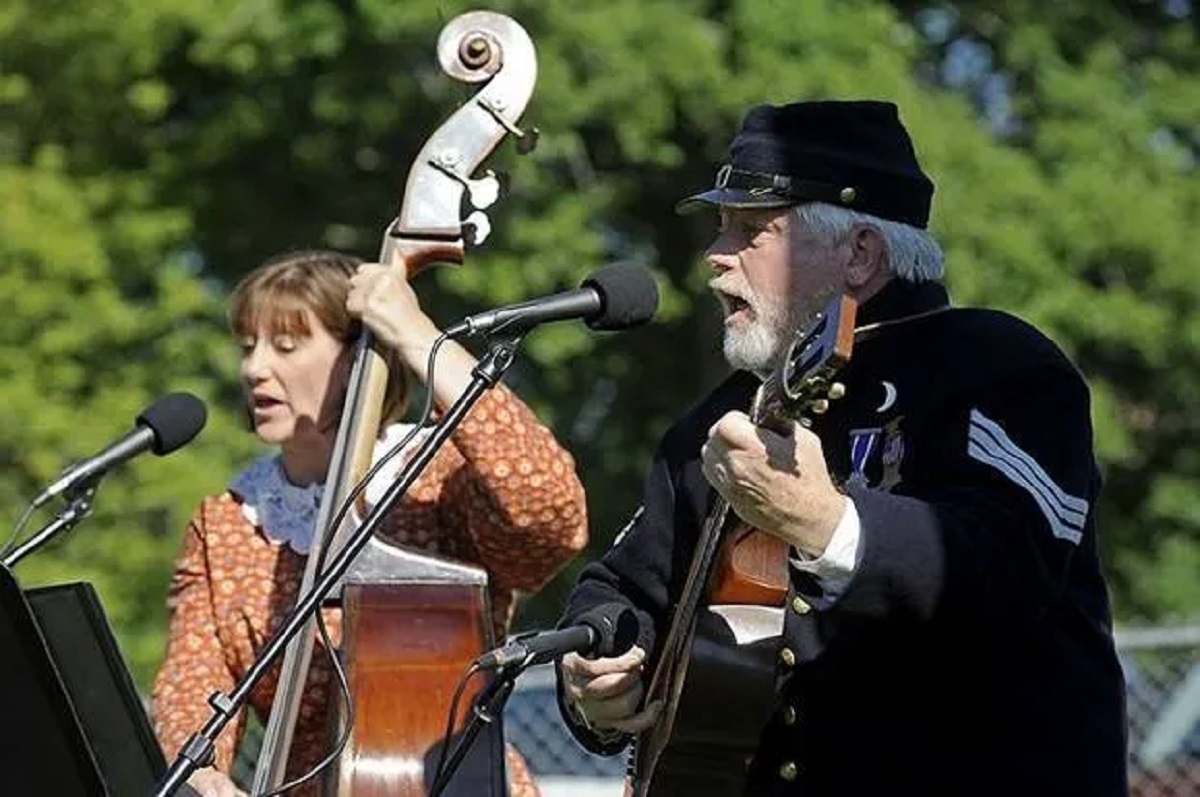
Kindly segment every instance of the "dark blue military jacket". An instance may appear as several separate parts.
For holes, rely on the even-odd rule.
[[[795,653],[794,666],[778,665],[778,711],[751,766],[751,795],[1126,795],[1124,684],[1113,644],[1108,597],[1098,563],[1094,515],[1100,481],[1094,458],[1088,389],[1075,368],[1045,336],[1011,315],[986,310],[950,309],[941,285],[893,282],[859,310],[859,337],[843,378],[848,393],[815,423],[831,470],[853,500],[861,520],[860,560],[849,587],[831,607],[788,613],[783,643]],[[725,411],[747,409],[759,381],[750,374],[736,373],[684,416],[663,439],[646,482],[643,504],[607,555],[585,568],[567,602],[564,624],[591,606],[615,600],[630,604],[642,621],[641,643],[649,651],[665,629],[714,494],[700,471],[699,455],[709,428]],[[819,587],[793,570],[792,591],[819,605]],[[579,741],[596,752],[620,750],[572,724]]]

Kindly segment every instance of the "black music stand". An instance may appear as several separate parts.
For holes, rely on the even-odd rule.
[[[56,795],[61,797],[147,794],[165,768],[165,761],[94,590],[87,583],[68,584],[23,591],[9,569],[0,565],[0,777],[5,795]]]

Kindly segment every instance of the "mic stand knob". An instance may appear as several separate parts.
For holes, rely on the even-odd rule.
[[[11,568],[19,561],[58,534],[72,528],[91,513],[94,495],[97,488],[97,479],[78,485],[66,493],[69,498],[67,505],[59,511],[54,520],[42,528],[9,554],[3,561],[4,566]]]

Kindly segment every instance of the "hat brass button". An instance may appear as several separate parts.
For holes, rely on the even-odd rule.
[[[839,198],[843,204],[850,204],[855,200],[857,195],[856,190],[852,187],[845,187],[840,191]]]

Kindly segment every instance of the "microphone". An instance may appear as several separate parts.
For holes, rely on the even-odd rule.
[[[559,293],[475,314],[448,328],[444,333],[450,338],[497,332],[522,333],[542,323],[580,318],[592,329],[608,331],[624,330],[643,324],[652,318],[657,310],[659,299],[657,287],[650,273],[644,268],[627,264],[615,264],[599,269],[583,281],[579,289]]]
[[[34,499],[33,506],[38,507],[59,494],[70,492],[82,485],[88,484],[112,467],[149,449],[159,456],[171,453],[192,440],[205,425],[207,413],[202,401],[189,393],[173,393],[159,399],[137,415],[135,429],[93,456],[73,465]]]
[[[475,662],[481,670],[497,669],[516,663],[531,665],[556,659],[572,651],[590,657],[608,657],[619,656],[632,648],[638,637],[639,623],[636,614],[626,605],[616,602],[611,602],[596,607],[582,614],[574,625],[565,628],[518,637],[506,644],[479,657]]]

